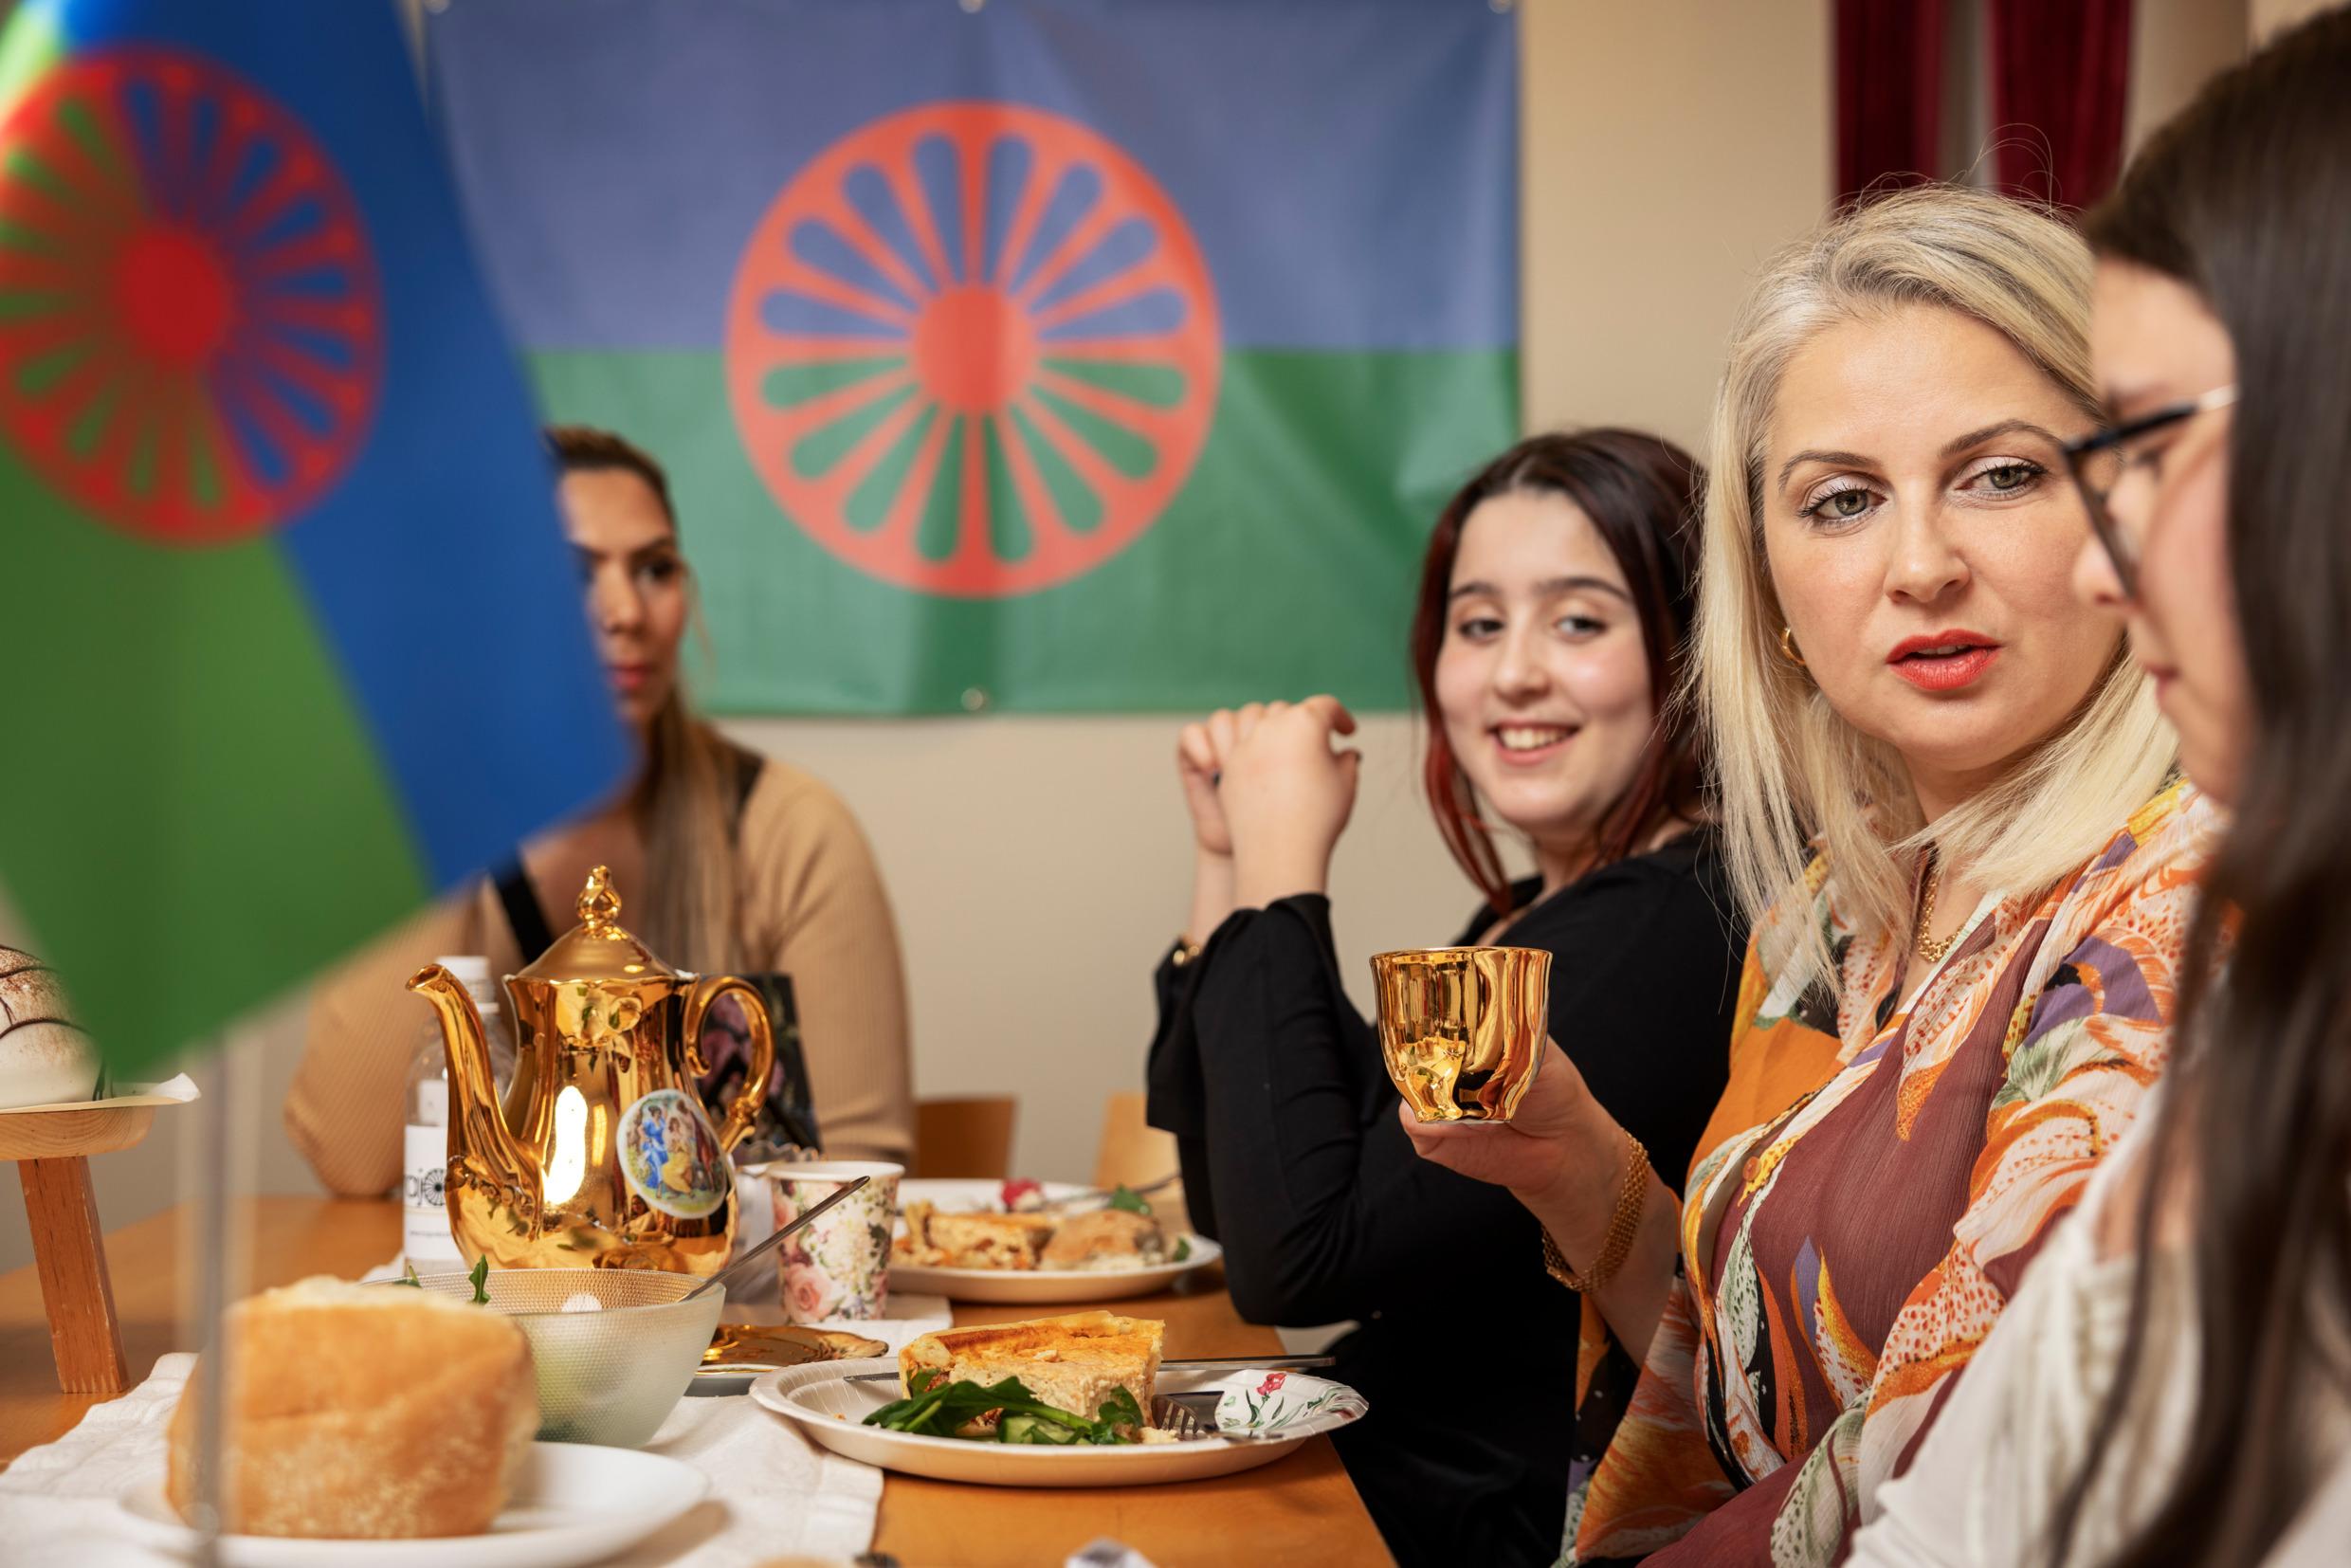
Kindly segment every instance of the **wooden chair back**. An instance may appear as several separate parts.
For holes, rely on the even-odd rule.
[[[1134,1188],[1176,1174],[1179,1162],[1174,1136],[1149,1126],[1144,1116],[1145,1097],[1140,1091],[1111,1094],[1107,1101],[1093,1178],[1095,1186],[1109,1188],[1122,1183]]]

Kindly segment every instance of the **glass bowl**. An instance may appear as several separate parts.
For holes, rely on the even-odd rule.
[[[539,1440],[635,1448],[648,1441],[689,1386],[717,1328],[726,1293],[720,1285],[688,1303],[681,1299],[703,1282],[694,1276],[647,1270],[542,1268],[490,1271],[485,1282],[491,1309],[515,1319],[532,1344],[541,1415]],[[470,1301],[474,1289],[467,1274],[426,1274],[417,1282],[425,1290]],[[598,1304],[593,1310],[565,1304],[584,1298]]]

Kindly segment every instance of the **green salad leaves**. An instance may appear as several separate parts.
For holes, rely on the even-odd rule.
[[[991,1386],[964,1379],[949,1383],[944,1373],[934,1369],[917,1373],[909,1382],[915,1393],[867,1414],[863,1424],[920,1435],[950,1437],[962,1435],[961,1429],[994,1411],[1002,1415],[993,1433],[974,1440],[1049,1446],[1130,1445],[1147,1422],[1132,1394],[1123,1387],[1113,1389],[1091,1420],[1039,1401],[1017,1377],[1008,1377]]]
[[[1106,1208],[1148,1215],[1154,1212],[1149,1202],[1124,1184],[1120,1184],[1115,1189],[1107,1201]]]
[[[488,1304],[489,1297],[486,1287],[486,1281],[489,1266],[485,1255],[479,1259],[468,1276],[473,1289],[474,1304]],[[403,1278],[390,1283],[422,1289],[421,1280],[414,1269],[412,1263],[403,1259]]]

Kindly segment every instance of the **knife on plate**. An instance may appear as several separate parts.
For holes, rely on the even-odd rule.
[[[1325,1368],[1335,1365],[1337,1358],[1329,1356],[1274,1356],[1175,1359],[1162,1360],[1159,1373],[1207,1372],[1212,1373],[1250,1370],[1284,1371]],[[871,1373],[851,1376],[842,1380],[855,1382],[895,1382],[899,1380],[898,1373]]]

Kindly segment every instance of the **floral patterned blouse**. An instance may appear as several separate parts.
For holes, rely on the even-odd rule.
[[[1904,1468],[1952,1381],[1996,1320],[2056,1218],[2077,1202],[2091,1170],[2135,1120],[2166,1058],[2178,964],[2217,811],[2189,785],[2175,781],[2135,812],[2104,850],[2043,897],[1987,901],[1911,1001],[1907,932],[1862,941],[1839,918],[1833,877],[1823,862],[1764,920],[1747,951],[1726,1092],[1698,1146],[1682,1214],[1681,1268],[1644,1366],[1637,1370],[1587,1311],[1582,1422],[1621,1414],[1597,1463],[1571,1493],[1568,1561],[1588,1563],[1662,1551],[1655,1563],[1828,1564],[1841,1557],[1864,1493]],[[1820,921],[1841,981],[1804,990],[1759,960],[1786,920]]]

